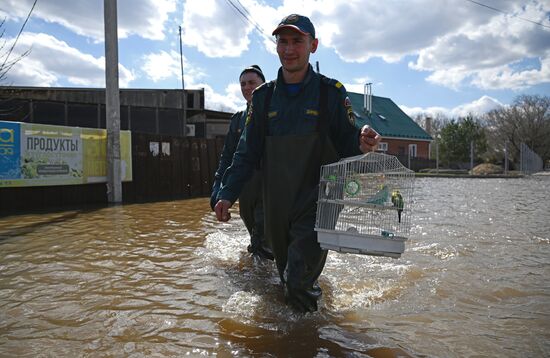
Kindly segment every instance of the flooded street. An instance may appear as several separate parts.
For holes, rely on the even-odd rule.
[[[413,229],[404,254],[396,259],[330,252],[320,283],[324,293],[318,313],[301,315],[286,307],[276,268],[272,262],[255,262],[246,251],[248,237],[235,209],[228,224],[216,223],[207,198],[40,214],[17,215],[0,218],[0,357],[171,357],[186,356],[251,357],[392,357],[397,355],[419,357],[550,357],[550,176],[519,179],[467,179],[421,178],[416,180]]]

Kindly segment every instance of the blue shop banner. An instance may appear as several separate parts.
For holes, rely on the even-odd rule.
[[[9,179],[17,179],[21,178],[20,163],[21,158],[20,147],[20,123],[14,122],[6,122],[0,121],[0,180]]]

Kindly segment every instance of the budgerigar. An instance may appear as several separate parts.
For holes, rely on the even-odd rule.
[[[367,203],[372,204],[378,205],[382,205],[387,202],[387,201],[389,197],[389,189],[387,185],[382,185],[382,186],[378,192],[377,192],[372,196],[366,200]]]
[[[398,218],[399,223],[400,223],[404,205],[404,200],[399,190],[394,190],[392,193],[391,197],[391,201],[393,205],[393,206],[397,208]]]

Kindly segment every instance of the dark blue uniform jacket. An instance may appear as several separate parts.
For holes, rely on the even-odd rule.
[[[359,129],[353,124],[353,116],[345,88],[340,82],[322,76],[313,71],[310,64],[308,72],[298,92],[294,94],[288,92],[282,76],[282,68],[279,71],[274,89],[268,108],[264,108],[267,89],[267,84],[262,85],[254,91],[252,103],[248,110],[244,132],[239,142],[231,165],[224,174],[218,199],[224,199],[234,203],[237,199],[244,184],[262,159],[265,135],[274,136],[302,135],[309,134],[318,130],[318,122],[320,118],[320,81],[324,81],[328,88],[328,106],[329,138],[340,157],[347,157],[361,154],[359,147]],[[267,114],[267,134],[263,131],[260,121],[265,121]]]

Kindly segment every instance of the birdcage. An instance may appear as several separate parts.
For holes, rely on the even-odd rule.
[[[335,163],[321,167],[316,224],[315,228],[321,248],[342,252],[398,258],[404,252],[405,244],[411,228],[411,205],[413,196],[414,172],[402,165],[396,157],[380,153],[371,152],[363,155],[343,159]]]

